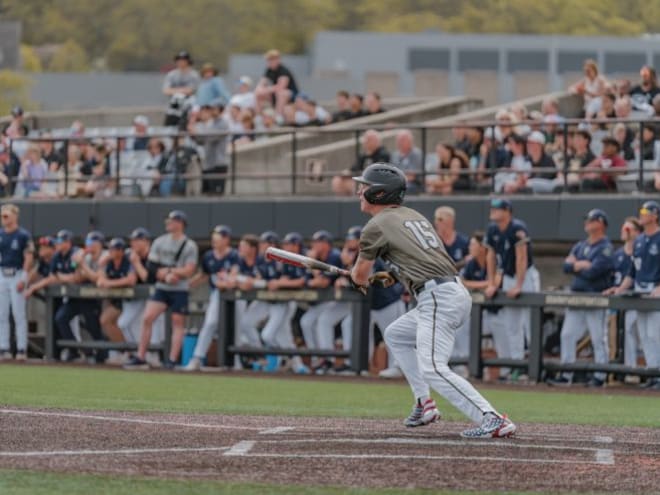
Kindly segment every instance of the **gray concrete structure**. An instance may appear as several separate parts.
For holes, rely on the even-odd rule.
[[[14,70],[19,68],[20,64],[20,42],[22,30],[22,24],[18,21],[8,21],[4,20],[0,22],[0,69],[10,69]]]

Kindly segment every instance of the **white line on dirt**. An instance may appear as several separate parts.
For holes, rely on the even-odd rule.
[[[529,463],[552,464],[578,464],[601,465],[603,463],[595,461],[554,459],[540,459],[514,458],[490,456],[443,456],[421,455],[399,455],[377,454],[296,454],[274,453],[250,453],[245,457],[256,458],[307,458],[330,459],[340,459],[351,460],[362,459],[366,460],[370,459],[383,460],[393,459],[410,460],[455,461],[490,461],[508,463]]]
[[[613,451],[610,449],[597,449],[595,456],[597,464],[611,465],[615,464]]]
[[[593,438],[593,442],[597,443],[601,443],[610,444],[614,443],[614,439],[612,437],[608,436],[594,436]]]
[[[267,435],[278,434],[288,432],[294,430],[294,427],[280,426],[281,427],[277,427],[266,429],[259,431],[259,434],[263,435]]]
[[[135,449],[96,450],[62,450],[40,451],[18,451],[14,452],[8,451],[0,451],[0,457],[43,457],[66,456],[81,456],[104,455],[134,455],[154,453],[173,453],[220,452],[228,450],[231,447],[193,447],[191,448],[157,448]]]
[[[480,441],[478,440],[455,440],[412,438],[393,438],[375,439],[353,438],[307,438],[303,439],[267,440],[260,440],[260,443],[275,444],[297,444],[314,443],[318,444],[331,443],[376,444],[434,445],[440,446],[485,447],[494,447],[517,448],[526,449],[580,451],[597,452],[603,450],[598,448],[535,444],[523,444],[508,440],[499,441],[493,440]]]
[[[222,455],[226,456],[243,456],[247,455],[257,442],[254,441],[241,441],[234,445]]]

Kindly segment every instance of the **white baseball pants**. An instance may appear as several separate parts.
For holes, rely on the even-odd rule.
[[[625,366],[633,367],[637,367],[637,354],[640,340],[638,337],[638,327],[637,323],[638,315],[637,311],[630,310],[625,312],[624,319],[624,362]]]
[[[301,318],[300,324],[303,335],[308,348],[313,349],[330,350],[334,350],[334,327],[350,314],[350,303],[334,301],[320,303],[310,307]],[[350,349],[350,335],[343,334],[343,340],[348,340]]]
[[[578,341],[582,338],[587,329],[590,335],[594,356],[594,363],[607,364],[609,361],[607,315],[607,310],[603,309],[590,309],[586,310],[571,308],[567,308],[560,336],[560,361],[563,365],[576,362],[576,350]],[[607,373],[598,372],[593,375],[600,380],[605,380]],[[567,376],[571,376],[570,372]]]
[[[257,327],[260,322],[268,317],[270,304],[268,302],[255,300],[250,302],[240,300],[236,301],[237,327],[239,331],[236,336],[236,343],[240,345],[247,345],[255,347],[262,347],[263,345]]]
[[[133,343],[139,343],[143,316],[146,305],[146,300],[124,300],[122,303],[122,310],[117,322],[126,342]],[[155,321],[152,327],[151,344],[155,345],[159,344],[164,340],[165,330],[165,321],[166,313],[162,313]]]
[[[448,365],[449,358],[453,348],[456,333],[469,317],[472,302],[469,293],[459,281],[441,284],[422,291],[417,298],[418,303],[415,308],[402,316],[389,326],[385,332],[385,341],[410,385],[415,399],[429,395],[429,386],[441,395],[460,411],[476,423],[481,423],[484,414],[496,411],[487,400],[466,380],[453,372]]]
[[[660,367],[660,312],[654,311],[655,312],[638,311],[638,317],[637,324],[641,343],[646,363],[646,368],[656,368]]]
[[[23,270],[17,270],[13,276],[6,276],[0,272],[0,350],[5,351],[10,351],[10,309],[14,319],[16,336],[16,349],[22,352],[27,352],[28,337],[27,326],[26,297],[17,289],[17,285],[23,278]]]
[[[504,327],[508,335],[507,355],[502,357],[507,357],[513,359],[524,359],[525,339],[529,342],[531,341],[531,328],[530,324],[531,312],[530,308],[508,307],[504,307],[499,311],[504,321]],[[540,275],[535,266],[528,267],[523,284],[522,292],[539,292],[541,283],[540,280]],[[516,285],[516,278],[505,275],[502,282],[502,291],[504,294],[508,290]]]
[[[405,304],[402,300],[398,300],[381,309],[370,311],[369,345],[368,349],[370,360],[374,350],[374,328],[376,324],[383,334],[390,324],[404,314],[406,310]],[[344,341],[349,340],[346,338],[352,334],[352,313],[350,313],[342,322],[342,333]],[[396,366],[395,360],[388,351],[388,367],[392,367]]]

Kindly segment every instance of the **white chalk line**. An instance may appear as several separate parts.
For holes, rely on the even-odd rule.
[[[95,450],[62,450],[40,451],[0,451],[0,457],[44,457],[67,456],[83,456],[106,455],[137,455],[155,453],[181,453],[218,452],[227,451],[231,447],[193,447],[189,448],[156,448],[134,449]]]
[[[286,426],[282,426],[278,427],[275,427],[261,430],[259,433],[261,435],[271,435],[285,433],[294,430],[294,427]]]
[[[248,454],[255,445],[257,443],[254,441],[241,441],[234,445],[222,455],[227,456],[244,456]]]
[[[615,464],[613,451],[610,449],[598,449],[595,455],[596,461],[600,464],[609,465],[613,465]]]

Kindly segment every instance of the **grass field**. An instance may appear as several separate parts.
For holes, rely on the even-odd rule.
[[[278,378],[269,376],[189,375],[166,373],[132,373],[116,370],[64,367],[7,365],[0,367],[0,406],[5,407],[22,407],[109,411],[126,411],[284,416],[315,416],[384,419],[400,418],[408,413],[411,402],[410,391],[403,382],[359,381]],[[620,426],[658,426],[658,396],[635,396],[627,394],[558,392],[540,386],[519,389],[486,389],[484,395],[500,409],[516,420],[527,423],[563,423]],[[0,494],[30,494],[77,493],[116,494],[188,493],[285,494],[387,494],[401,491],[336,489],[321,487],[290,487],[202,482],[155,480],[140,478],[106,478],[88,475],[50,474],[26,471],[0,471]],[[464,419],[446,403],[438,401],[445,419],[451,421]],[[451,493],[410,490],[408,494]]]

